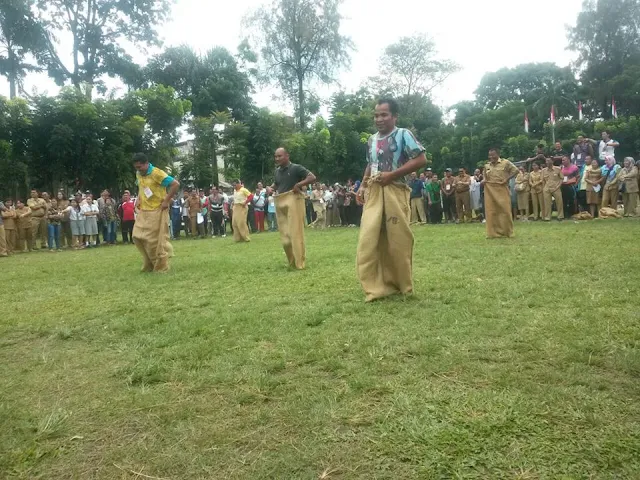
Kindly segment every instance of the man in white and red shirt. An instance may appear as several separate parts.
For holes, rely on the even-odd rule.
[[[130,193],[127,189],[123,196],[123,200],[118,209],[118,213],[121,219],[121,223],[123,243],[133,243],[132,236],[135,220],[135,202],[130,198]]]

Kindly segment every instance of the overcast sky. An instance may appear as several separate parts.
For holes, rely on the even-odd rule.
[[[461,72],[449,78],[443,86],[434,93],[434,102],[444,108],[463,100],[473,98],[473,93],[484,73],[529,62],[555,62],[564,67],[572,61],[572,53],[567,51],[566,24],[574,24],[583,0],[540,0],[533,2],[518,0],[401,0],[394,2],[383,2],[379,0],[345,0],[342,9],[343,17],[342,32],[353,39],[356,49],[352,56],[351,68],[339,77],[340,86],[348,91],[353,91],[368,77],[376,74],[378,56],[385,46],[404,36],[419,32],[427,33],[435,39],[441,57],[452,59],[462,66]],[[234,52],[243,36],[241,21],[246,13],[260,4],[262,0],[176,0],[169,23],[161,29],[166,46],[187,44],[202,52],[215,45],[222,45]],[[39,92],[57,93],[58,88],[44,75],[30,75],[26,82],[27,92],[36,87]],[[288,104],[272,99],[274,92],[263,91],[253,96],[259,106],[267,106],[275,110],[292,111]],[[1,81],[0,94],[8,96],[9,91],[7,81]],[[320,93],[327,96],[338,87],[333,86],[331,90],[323,89]],[[134,59],[144,63],[144,55],[136,54]],[[111,81],[108,85],[117,86],[117,82]]]

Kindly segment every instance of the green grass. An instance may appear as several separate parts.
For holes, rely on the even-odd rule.
[[[514,240],[487,241],[482,225],[417,227],[414,272],[416,296],[365,304],[355,273],[356,228],[307,233],[308,267],[304,272],[287,271],[277,234],[254,235],[251,244],[234,245],[230,239],[176,242],[171,274],[141,274],[137,250],[123,246],[90,251],[21,255],[0,261],[0,303],[0,478],[59,479],[165,478],[172,479],[517,479],[640,478],[640,390],[639,221],[622,220],[579,223],[517,224]]]

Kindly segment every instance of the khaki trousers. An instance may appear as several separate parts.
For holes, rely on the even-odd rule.
[[[635,216],[638,199],[638,193],[637,192],[633,193],[623,193],[623,197],[624,213],[625,216]]]
[[[424,200],[421,198],[414,198],[410,200],[411,210],[411,223],[426,223],[426,217],[424,207]]]
[[[369,180],[361,223],[356,262],[357,273],[368,302],[395,294],[408,294],[413,291],[412,272],[412,261],[414,237],[410,227],[410,189],[407,185],[394,184],[383,187],[374,178]]]
[[[32,231],[32,227],[18,227],[18,238],[17,251],[23,252],[32,250],[32,242],[33,238]]]
[[[47,221],[45,217],[35,217],[31,216],[31,229],[32,233],[30,249],[35,249],[36,239],[39,238],[42,248],[48,248],[48,242]]]
[[[326,221],[326,205],[319,202],[313,202],[313,209],[316,214],[316,220],[309,225],[311,227],[318,227],[322,229],[326,227],[327,222]]]
[[[6,229],[5,225],[5,233],[7,244],[7,249],[8,253],[13,253],[18,245],[18,231],[15,229]]]
[[[290,266],[300,270],[305,268],[306,255],[305,248],[304,230],[305,220],[305,200],[304,195],[293,191],[290,191],[285,193],[275,196],[276,217],[282,245],[288,260]]]
[[[248,207],[244,204],[234,204],[233,207],[232,223],[233,233],[233,237],[235,242],[250,242],[249,231],[247,221]]]
[[[8,253],[13,253],[15,250],[18,244],[18,234],[17,229],[6,229],[5,227],[5,232],[7,243],[7,247]]]
[[[7,244],[5,230],[4,225],[0,225],[0,257],[3,257],[8,256]]]
[[[544,211],[544,203],[543,196],[542,192],[538,193],[531,191],[531,198],[533,211],[533,215],[534,219],[540,218],[540,214]]]
[[[556,200],[555,201],[558,212],[558,219],[564,219],[564,207],[562,195],[560,187],[552,193],[546,190],[543,193],[543,220],[550,220],[552,212],[552,199]]]
[[[189,217],[190,228],[191,234],[192,237],[196,237],[198,235],[198,231],[197,216],[192,216],[194,217]]]
[[[162,210],[161,209],[148,211],[140,210],[137,216],[133,231],[133,241],[143,257],[142,272],[166,272],[169,268],[168,258],[171,256],[173,249],[169,242],[169,218],[168,210]]]
[[[469,191],[465,192],[455,192],[456,208],[458,220],[463,221],[472,221],[472,214],[470,206],[471,201],[470,196],[470,192]]]
[[[618,192],[617,184],[615,187],[610,189],[604,188],[603,189],[602,208],[608,207],[617,210]]]

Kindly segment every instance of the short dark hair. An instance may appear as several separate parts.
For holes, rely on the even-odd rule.
[[[393,116],[397,116],[399,113],[399,106],[396,100],[390,97],[382,97],[377,100],[376,105],[379,105],[388,104],[389,108],[390,111]]]
[[[539,149],[543,149],[545,148],[544,144],[538,144],[537,147]]]
[[[602,131],[602,133],[606,133],[609,136],[611,136],[611,131],[607,129],[606,129]]]
[[[133,163],[148,163],[148,159],[146,155],[143,153],[140,152],[133,155],[132,160]]]
[[[491,147],[489,150],[489,152],[493,151],[499,154],[500,152],[500,148],[498,147]]]

